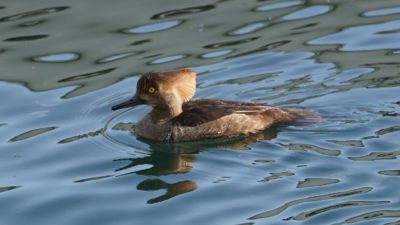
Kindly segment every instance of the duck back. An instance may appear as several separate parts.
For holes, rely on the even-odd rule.
[[[255,133],[265,129],[275,124],[283,123],[299,125],[297,124],[313,123],[318,121],[319,117],[317,113],[311,111],[300,109],[284,109],[262,104],[234,101],[206,99],[200,99],[187,102],[183,104],[183,113],[172,119],[170,133],[168,141],[187,141],[201,139],[205,139],[225,137],[230,137]]]

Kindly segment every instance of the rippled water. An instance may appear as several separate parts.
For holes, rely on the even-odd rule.
[[[377,1],[250,1],[121,1],[113,3],[102,1],[4,1],[0,3],[0,163],[0,224],[7,224],[232,224],[400,224],[400,93],[400,2],[395,0]],[[132,95],[139,73],[167,70],[183,67],[193,68],[198,74],[198,87],[196,98],[220,98],[267,103],[273,105],[310,108],[320,113],[323,119],[321,123],[305,127],[277,127],[247,139],[216,142],[167,144],[146,142],[132,135],[128,130],[149,108],[143,107],[117,112],[110,111],[112,105]]]

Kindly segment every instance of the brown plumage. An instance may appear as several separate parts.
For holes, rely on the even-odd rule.
[[[320,117],[317,113],[302,109],[284,109],[267,105],[247,102],[208,99],[190,100],[195,92],[195,74],[192,70],[184,69],[185,70],[172,71],[160,73],[151,73],[145,74],[139,79],[135,96],[126,102],[114,106],[112,110],[133,106],[140,104],[146,104],[152,106],[153,110],[139,121],[133,128],[137,135],[151,140],[176,142],[181,141],[190,141],[204,139],[226,137],[230,137],[255,133],[265,129],[272,125],[282,123],[301,124],[318,122]]]

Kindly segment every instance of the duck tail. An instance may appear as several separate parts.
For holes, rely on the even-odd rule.
[[[286,117],[281,121],[279,122],[289,125],[300,126],[304,126],[313,124],[317,123],[321,121],[321,117],[319,113],[309,110],[305,109],[293,108],[287,108],[282,110],[287,113],[288,116]]]

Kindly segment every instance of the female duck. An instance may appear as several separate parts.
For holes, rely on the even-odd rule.
[[[255,133],[263,130],[274,124],[283,123],[310,123],[317,122],[319,118],[318,114],[313,112],[301,109],[286,109],[260,104],[245,102],[221,100],[207,99],[191,100],[196,88],[196,76],[195,72],[189,69],[182,69],[182,70],[163,72],[154,72],[145,74],[138,80],[137,85],[136,94],[129,100],[112,107],[113,110],[144,104],[150,105],[153,108],[151,112],[144,116],[133,128],[135,133],[144,138],[159,141],[171,142],[190,141],[214,138],[231,137]]]

